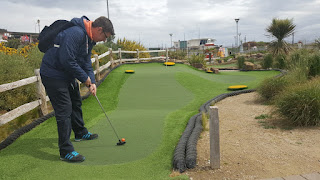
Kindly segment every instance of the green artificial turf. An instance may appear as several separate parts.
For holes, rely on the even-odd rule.
[[[89,130],[94,133],[98,132],[100,136],[98,140],[73,143],[77,151],[86,156],[86,162],[78,164],[72,164],[60,161],[57,142],[57,134],[55,118],[51,118],[31,131],[23,135],[11,145],[0,151],[0,179],[169,179],[174,149],[190,117],[198,112],[199,107],[208,100],[222,93],[226,93],[228,85],[245,84],[251,89],[257,87],[258,83],[265,78],[273,76],[279,73],[273,71],[263,72],[222,72],[218,75],[196,70],[186,65],[179,65],[166,67],[159,63],[152,64],[124,65],[114,70],[98,88],[98,96],[109,117],[120,136],[126,138],[127,143],[123,146],[116,146],[117,139],[94,97],[90,97],[83,102],[84,119]],[[135,73],[130,75],[123,72],[127,69],[134,69]],[[174,179],[188,179],[185,175]]]

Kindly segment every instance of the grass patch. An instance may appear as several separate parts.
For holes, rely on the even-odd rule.
[[[255,119],[266,119],[271,118],[269,115],[265,114],[261,114],[261,115],[255,117]]]
[[[134,161],[105,165],[73,164],[62,162],[59,159],[57,131],[55,118],[51,118],[31,131],[23,135],[11,145],[0,151],[0,160],[4,165],[0,170],[0,179],[54,179],[87,179],[170,179],[174,149],[178,142],[181,135],[185,128],[189,118],[198,113],[198,108],[207,101],[220,94],[228,92],[226,87],[236,82],[228,76],[238,76],[237,80],[241,81],[240,75],[245,78],[248,86],[255,88],[262,79],[273,76],[279,72],[240,72],[222,73],[222,75],[216,76],[199,71],[194,70],[188,66],[179,64],[166,69],[161,63],[151,63],[153,64],[124,65],[111,72],[104,82],[99,86],[97,95],[108,114],[116,113],[120,107],[120,103],[124,103],[119,95],[124,88],[131,81],[133,76],[129,74],[123,73],[125,69],[136,67],[143,69],[150,72],[162,72],[157,74],[161,77],[177,81],[176,86],[181,86],[185,89],[183,90],[193,94],[191,101],[178,109],[172,111],[170,108],[162,110],[167,113],[161,124],[162,132],[159,143],[154,145],[155,147],[152,153],[145,157]],[[83,102],[84,119],[88,128],[92,128],[102,120],[103,114],[96,101],[92,96]],[[138,89],[134,91],[139,94],[132,95],[131,98],[138,97],[153,90],[151,87],[161,89],[162,94],[169,93],[160,88],[165,88],[167,84],[157,81],[153,81],[149,73],[143,74],[136,69],[134,76],[139,75],[145,75],[146,81],[142,84],[133,87]],[[122,128],[116,125],[117,130],[125,129],[125,126],[132,129],[137,137],[141,132],[139,126],[144,127],[139,121],[134,123],[137,128],[124,123]],[[163,96],[159,98],[159,92],[151,99],[155,103],[161,103],[165,106],[169,101],[176,100],[171,97],[167,99]],[[148,144],[142,144],[137,141],[135,146],[140,147],[141,152],[148,151]],[[141,109],[141,118],[144,118],[143,113],[154,113],[147,108],[152,108],[153,104]],[[114,135],[107,138],[100,138],[97,140],[109,142],[114,140]],[[146,130],[151,131],[158,130],[161,126],[151,126]],[[128,148],[133,141],[126,137],[127,143],[123,148]],[[108,153],[104,153],[106,160],[115,155]],[[179,179],[187,179],[187,176],[178,176],[172,178]],[[134,104],[128,103],[127,109],[135,108]],[[144,142],[153,141],[146,135]],[[92,142],[81,142],[83,146]],[[114,144],[104,148],[111,149]],[[114,122],[121,124],[121,119]],[[119,149],[120,152],[125,149]],[[136,101],[142,100],[137,98]],[[90,162],[90,159],[85,160]]]
[[[266,121],[263,121],[261,120],[257,122],[265,129],[276,129],[276,126],[273,125]]]
[[[208,114],[207,114],[204,112],[202,112],[202,123],[203,131],[207,131],[210,129],[207,127],[208,123],[208,118],[209,118]]]

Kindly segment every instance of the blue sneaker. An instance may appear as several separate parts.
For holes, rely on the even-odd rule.
[[[80,137],[75,137],[75,141],[78,142],[84,140],[90,140],[97,139],[98,138],[98,134],[93,134],[89,132],[88,133],[79,138]]]
[[[65,157],[60,157],[61,160],[69,162],[83,162],[85,159],[86,158],[75,151],[74,151],[72,152],[71,152],[64,156]]]

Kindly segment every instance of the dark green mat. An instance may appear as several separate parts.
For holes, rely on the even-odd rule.
[[[122,146],[116,146],[117,139],[108,122],[103,114],[99,114],[98,118],[101,119],[94,127],[90,128],[90,132],[99,133],[99,139],[94,141],[89,141],[77,143],[73,143],[76,150],[82,153],[88,160],[82,164],[116,164],[140,159],[149,155],[157,148],[161,141],[165,117],[170,113],[188,104],[193,99],[193,94],[180,85],[175,78],[175,73],[181,68],[172,67],[166,68],[159,64],[147,64],[145,65],[133,65],[136,74],[131,74],[123,86],[120,91],[117,109],[112,112],[107,112],[108,116],[116,130],[120,138],[124,137],[127,143]],[[97,103],[90,105],[100,108]],[[98,98],[100,93],[107,93],[108,92],[98,91]],[[100,101],[104,101],[103,97]]]

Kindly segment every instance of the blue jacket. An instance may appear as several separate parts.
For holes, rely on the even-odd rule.
[[[75,18],[71,20],[76,26],[71,27],[63,31],[58,34],[54,41],[55,46],[49,49],[45,54],[42,60],[40,71],[41,76],[45,76],[51,78],[63,80],[69,82],[73,81],[75,78],[84,83],[87,79],[89,75],[92,83],[95,83],[95,79],[92,66],[91,57],[91,51],[95,43],[88,36],[84,24],[83,19],[90,20],[84,16],[80,18]]]

